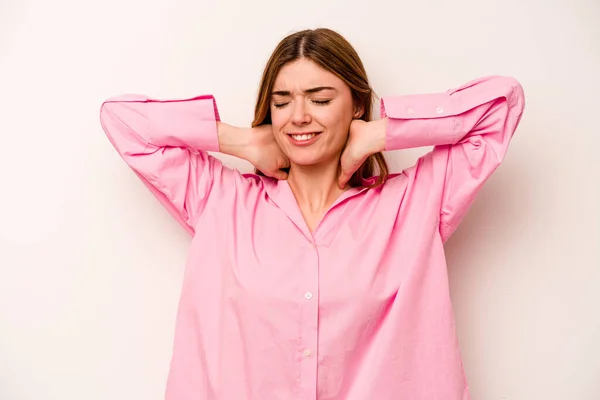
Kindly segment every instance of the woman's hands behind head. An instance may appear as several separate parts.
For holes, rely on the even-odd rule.
[[[282,151],[275,139],[271,125],[262,125],[252,128],[239,128],[220,122],[218,124],[219,144],[221,152],[247,160],[258,170],[267,176],[280,180],[287,179],[288,173],[281,169],[291,167],[288,157]],[[384,150],[386,137],[387,119],[367,122],[360,120],[353,120],[350,127],[348,140],[341,156],[341,173],[337,184],[343,188],[356,170],[361,166],[368,156]]]

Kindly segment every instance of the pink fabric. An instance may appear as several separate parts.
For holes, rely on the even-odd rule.
[[[205,151],[218,151],[216,103],[211,95],[165,102],[138,95],[120,96],[106,100],[101,109],[101,124],[118,152],[157,197],[193,236],[179,306],[172,362],[166,392],[166,400],[280,400],[301,399],[338,400],[465,400],[469,397],[455,332],[443,244],[457,227],[484,182],[500,164],[523,112],[524,96],[520,84],[510,77],[484,77],[445,93],[382,98],[382,116],[388,116],[387,150],[433,145],[435,149],[418,160],[416,165],[392,177],[378,189],[354,188],[344,193],[330,208],[312,235],[308,230],[288,183],[229,169]]]

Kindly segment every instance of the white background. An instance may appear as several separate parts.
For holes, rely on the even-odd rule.
[[[513,75],[523,84],[527,98],[526,111],[505,162],[485,187],[463,224],[447,245],[452,292],[465,368],[474,400],[600,400],[600,168],[595,157],[600,147],[600,78],[600,4],[599,0],[317,1],[249,1],[121,0],[85,1],[0,0],[0,400],[161,400],[170,360],[175,314],[189,237],[150,194],[114,151],[101,129],[98,117],[101,100],[120,93],[139,93],[161,98],[188,97],[209,92],[216,96],[224,122],[249,125],[261,71],[276,42],[294,30],[324,26],[336,29],[348,38],[361,55],[378,96],[443,91],[477,77],[492,74]],[[395,171],[411,164],[425,149],[387,154]],[[247,163],[224,157],[228,164],[249,170]]]

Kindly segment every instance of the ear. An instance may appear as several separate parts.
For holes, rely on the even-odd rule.
[[[364,107],[362,106],[356,106],[355,104],[353,117],[356,119],[358,119],[362,117],[364,113]]]

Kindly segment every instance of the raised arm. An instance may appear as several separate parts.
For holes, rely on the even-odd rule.
[[[101,124],[110,141],[121,156],[157,198],[187,231],[192,235],[199,216],[216,184],[234,184],[234,173],[226,168],[216,159],[208,154],[207,151],[220,151],[219,139],[231,137],[227,125],[222,125],[221,133],[217,128],[219,114],[214,98],[209,95],[180,100],[157,100],[141,95],[124,95],[108,99],[101,105],[100,118]]]
[[[381,102],[381,112],[387,123],[385,150],[395,150],[425,146],[435,146],[433,151],[421,158],[415,166],[406,172],[415,176],[415,185],[424,185],[429,193],[439,197],[440,233],[444,241],[448,239],[463,218],[481,187],[503,160],[512,137],[520,121],[525,105],[523,89],[515,79],[509,77],[491,76],[478,79],[444,93],[390,97],[384,97]]]

